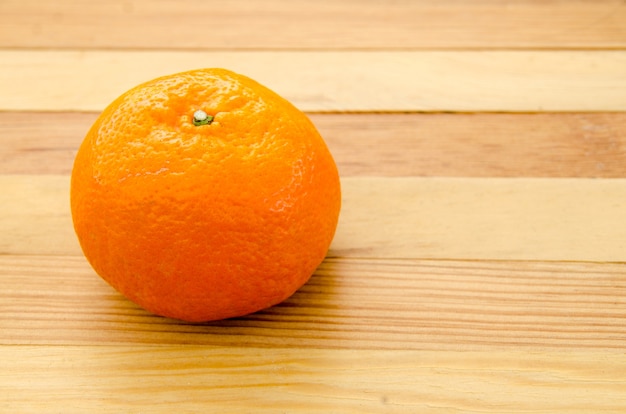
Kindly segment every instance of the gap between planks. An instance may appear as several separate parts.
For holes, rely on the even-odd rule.
[[[327,258],[306,285],[283,303],[248,316],[204,324],[190,324],[151,315],[124,298],[97,276],[81,256],[23,256],[1,255],[0,262],[3,288],[0,294],[0,345],[193,344],[226,347],[289,347],[295,349],[446,350],[454,351],[523,349],[527,351],[557,350],[566,351],[623,351],[626,337],[626,264],[549,262],[372,259]]]
[[[452,48],[458,49],[529,48],[624,48],[626,44],[626,9],[623,2],[618,0],[547,2],[525,0],[505,3],[486,0],[463,2],[451,0],[437,1],[406,1],[394,3],[321,0],[313,2],[272,0],[261,3],[252,0],[220,3],[219,8],[210,3],[185,0],[153,2],[148,0],[95,2],[88,3],[71,1],[44,2],[31,0],[5,1],[0,4],[0,47],[18,48],[137,49],[373,49]]]
[[[0,77],[0,110],[99,111],[125,91],[141,83],[159,76],[202,67],[224,67],[246,75],[271,88],[303,110],[312,112],[379,111],[471,112],[626,111],[626,51],[502,51],[300,52],[246,52],[110,51],[8,50],[0,50],[0,61],[7,63]]]
[[[570,177],[613,178],[626,177],[626,134],[626,113],[580,113],[494,114],[489,113],[467,114],[440,114],[309,114],[327,143],[337,163],[341,176],[447,176],[470,177]],[[3,142],[0,152],[0,174],[69,174],[79,145],[98,113],[58,112],[0,112],[0,132]]]

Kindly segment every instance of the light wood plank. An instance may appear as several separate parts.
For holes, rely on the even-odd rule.
[[[7,412],[32,413],[80,413],[89,412],[108,413],[131,412],[154,413],[210,411],[215,412],[366,413],[393,412],[448,413],[452,412],[511,413],[546,412],[571,413],[623,413],[626,409],[626,385],[623,374],[626,370],[626,358],[623,354],[542,352],[529,354],[517,351],[468,353],[330,350],[265,349],[242,347],[216,348],[186,347],[118,347],[102,346],[40,347],[0,347],[3,368],[0,372],[0,402]]]
[[[439,258],[604,261],[623,261],[626,248],[626,226],[615,225],[622,221],[626,204],[626,180],[544,179],[444,179],[356,177],[344,180],[345,196],[338,231],[330,253],[341,256],[376,257]]]
[[[8,63],[0,75],[0,110],[100,111],[124,91],[142,82],[158,76],[200,67],[225,67],[247,75],[275,90],[303,110],[314,112],[340,111],[476,111],[519,112],[550,111],[626,111],[626,51],[567,52],[559,51],[511,51],[329,52],[205,52],[25,51],[0,50],[0,61]]]
[[[355,176],[428,176],[490,177],[574,177],[619,178],[626,177],[626,134],[626,113],[502,114],[309,114],[332,151],[342,177]],[[0,112],[0,134],[3,144],[0,148],[0,174],[70,174],[76,151],[86,132],[97,117],[97,113],[58,112]]]
[[[0,343],[5,345],[130,344],[188,344],[222,346],[288,347],[292,349],[446,350],[455,351],[509,349],[579,351],[626,351],[626,264],[601,263],[367,259],[328,258],[317,270],[311,280],[294,295],[281,304],[249,316],[201,325],[193,325],[151,315],[124,298],[97,276],[83,258],[75,256],[16,256],[0,255],[0,273],[3,287],[0,291]]]
[[[342,179],[343,203],[339,225],[329,254],[334,257],[472,259],[527,260],[623,261],[626,248],[626,227],[617,225],[622,222],[626,205],[626,179],[549,179],[413,178],[347,177]],[[73,232],[69,210],[69,177],[49,175],[0,176],[0,233],[13,235],[0,240],[0,252],[11,254],[81,254]]]
[[[189,0],[152,1],[148,0],[93,2],[74,0],[47,2],[28,0],[4,0],[0,5],[0,47],[34,48],[223,49],[362,49],[373,48],[396,49],[423,48],[619,48],[626,47],[626,8],[621,0],[579,1],[547,1],[525,0],[511,2],[486,0],[470,1],[397,1],[392,3],[375,1],[287,1],[273,0],[260,3],[254,1],[200,2]]]
[[[14,176],[0,175],[0,232],[3,236],[0,240],[0,255],[9,253],[28,254],[81,254],[80,246],[73,232],[69,202],[69,176]]]

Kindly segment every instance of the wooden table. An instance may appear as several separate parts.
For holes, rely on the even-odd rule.
[[[36,413],[337,412],[626,413],[626,2],[615,0],[591,1],[277,1],[64,1],[2,0],[0,8],[0,413]],[[218,66],[241,72],[271,87],[308,113],[327,141],[339,165],[344,195],[340,225],[328,256],[307,285],[283,304],[250,316],[203,325],[186,324],[148,314],[120,296],[92,271],[81,253],[71,225],[68,198],[69,175],[78,144],[101,109],[128,88],[156,76],[193,68]]]

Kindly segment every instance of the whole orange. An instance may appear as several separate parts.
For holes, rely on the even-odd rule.
[[[323,139],[307,116],[282,97],[249,78],[223,69],[201,69],[158,78],[131,89],[108,106],[91,127],[76,155],[71,178],[71,208],[74,227],[85,256],[98,274],[126,297],[155,314],[195,322],[215,320],[248,314],[276,304],[287,298],[306,282],[326,255],[335,232],[341,204],[340,183],[336,165]]]

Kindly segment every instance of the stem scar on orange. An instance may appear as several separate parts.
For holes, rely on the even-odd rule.
[[[192,322],[209,321],[245,315],[277,304],[290,296],[307,281],[326,255],[335,232],[341,204],[340,181],[336,165],[323,139],[307,116],[282,97],[251,79],[223,69],[201,69],[161,77],[138,86],[123,94],[105,109],[88,132],[76,155],[71,178],[71,210],[75,231],[87,260],[98,274],[126,297],[152,313]]]

